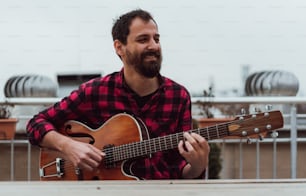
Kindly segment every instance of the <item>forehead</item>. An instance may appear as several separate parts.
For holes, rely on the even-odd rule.
[[[129,36],[134,37],[136,37],[140,35],[153,35],[158,34],[158,29],[156,24],[153,20],[145,21],[139,18],[135,18],[132,22],[130,26],[130,31]]]

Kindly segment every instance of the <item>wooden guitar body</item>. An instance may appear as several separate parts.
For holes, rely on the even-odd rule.
[[[104,149],[110,146],[119,146],[140,141],[144,139],[148,139],[148,134],[146,128],[141,121],[138,120],[127,114],[119,114],[111,118],[99,128],[94,130],[76,121],[68,121],[60,132],[64,135],[66,135],[75,139],[90,143],[99,149]],[[121,180],[128,180],[137,179],[137,177],[131,175],[130,167],[131,161],[125,160],[112,163],[102,162],[97,171],[93,172],[82,171],[74,167],[60,152],[44,148],[42,148],[40,155],[40,172],[41,180],[110,180],[114,179]]]

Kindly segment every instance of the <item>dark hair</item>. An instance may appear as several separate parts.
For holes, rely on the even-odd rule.
[[[129,35],[130,29],[129,29],[132,22],[136,17],[140,18],[144,21],[148,22],[151,20],[152,20],[156,23],[152,16],[149,12],[139,9],[135,10],[134,10],[122,15],[116,20],[112,28],[112,33],[113,41],[117,39],[118,40],[124,44],[128,43],[127,42],[127,36]]]

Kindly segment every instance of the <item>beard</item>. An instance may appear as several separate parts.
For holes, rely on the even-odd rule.
[[[135,53],[133,54],[127,50],[126,53],[127,59],[127,63],[135,67],[136,72],[143,76],[148,78],[152,78],[156,76],[160,73],[162,58],[161,52],[159,51],[145,51],[142,53]],[[151,60],[147,61],[145,60],[146,56],[153,56],[157,59],[155,60]]]

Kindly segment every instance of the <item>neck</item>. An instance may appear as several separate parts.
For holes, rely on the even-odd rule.
[[[158,89],[159,85],[158,79],[157,77],[151,78],[147,78],[139,74],[134,71],[130,71],[129,69],[124,69],[124,77],[127,84],[130,88],[140,96],[145,96],[150,94],[154,92]]]

